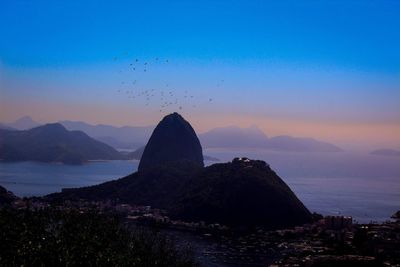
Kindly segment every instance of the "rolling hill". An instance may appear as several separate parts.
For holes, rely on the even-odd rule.
[[[89,160],[107,160],[122,159],[126,158],[113,148],[103,143],[92,138],[80,131],[69,131],[60,124],[55,123],[53,124],[48,124],[27,130],[22,131],[0,130],[0,158],[5,161],[25,161],[29,160],[47,162],[60,162],[72,164],[79,164]]]

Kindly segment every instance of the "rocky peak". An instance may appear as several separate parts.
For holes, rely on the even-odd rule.
[[[164,117],[154,130],[144,150],[138,169],[140,171],[151,168],[155,166],[164,164],[164,163],[184,160],[193,162],[201,166],[204,166],[203,159],[202,148],[198,138],[195,132],[189,123],[178,113],[175,112]]]

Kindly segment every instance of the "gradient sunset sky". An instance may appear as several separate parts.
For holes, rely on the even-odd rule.
[[[400,148],[400,1],[173,1],[43,1],[17,0],[0,2],[0,122],[9,122],[27,114],[41,123],[68,119],[116,125],[155,125],[164,115],[177,110],[200,132],[219,126],[237,125],[244,127],[256,125],[270,136],[283,134],[313,137],[346,147],[371,149],[385,147]],[[162,108],[161,92],[173,94],[178,103]],[[134,100],[126,90],[138,94],[145,90],[153,90],[154,97],[137,96]]]

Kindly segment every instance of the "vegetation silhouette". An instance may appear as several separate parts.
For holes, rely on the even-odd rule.
[[[21,210],[6,208],[1,208],[0,213],[0,260],[1,266],[125,266],[174,266],[183,267],[195,266],[191,253],[187,250],[177,250],[172,242],[156,232],[138,228],[130,229],[122,225],[118,218],[110,215],[99,214],[95,209],[83,213],[78,210],[60,210],[53,208],[33,211],[28,209]]]

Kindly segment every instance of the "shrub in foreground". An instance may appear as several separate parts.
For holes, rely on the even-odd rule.
[[[103,215],[93,211],[82,213],[76,210],[63,211],[52,209],[47,209],[38,211],[7,209],[0,209],[0,266],[7,266],[144,266],[195,266],[189,252],[178,251],[172,242],[157,233],[142,229],[128,229],[122,226],[117,218]]]

